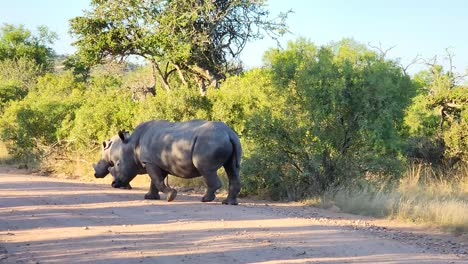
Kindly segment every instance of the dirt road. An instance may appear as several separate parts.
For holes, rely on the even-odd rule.
[[[294,203],[271,203],[249,202],[240,198],[240,206],[220,205],[221,196],[214,203],[199,203],[200,195],[180,192],[174,202],[142,200],[146,188],[135,188],[131,190],[112,189],[109,185],[22,174],[3,169],[0,173],[0,263],[228,263],[468,263],[466,244],[448,236],[432,235],[377,224],[374,220],[326,211]]]

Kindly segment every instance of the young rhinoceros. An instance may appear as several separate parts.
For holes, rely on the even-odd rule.
[[[102,141],[102,151],[101,158],[97,164],[92,164],[95,172],[94,176],[97,178],[104,178],[110,172],[112,167],[116,164],[120,157],[120,149],[122,145],[122,141],[118,135],[114,135],[110,140]],[[159,192],[155,185],[152,183],[149,192],[145,195],[145,199],[152,199],[156,200],[160,199]],[[131,185],[129,183],[118,188],[131,189]],[[138,174],[145,174],[148,172],[144,169],[138,171]],[[112,185],[114,188],[115,177]],[[128,133],[127,131],[123,133]]]

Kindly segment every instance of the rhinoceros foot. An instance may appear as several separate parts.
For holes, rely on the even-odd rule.
[[[205,202],[210,202],[214,200],[215,198],[215,194],[205,194],[202,198],[202,200],[200,201]]]
[[[119,188],[123,189],[132,189],[131,185],[129,184],[126,185]]]
[[[176,198],[177,194],[177,191],[174,189],[173,189],[167,194],[167,198],[166,196],[168,202],[172,201]]]
[[[159,194],[147,193],[146,195],[145,193],[144,199],[153,200],[160,200],[160,196]]]
[[[229,199],[229,198],[224,200],[223,199],[222,204],[231,205],[238,205],[237,199]]]

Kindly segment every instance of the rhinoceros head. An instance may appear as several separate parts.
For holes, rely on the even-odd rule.
[[[119,153],[119,159],[113,166],[108,169],[111,174],[114,178],[112,185],[115,188],[121,188],[128,185],[131,180],[137,175],[137,170],[134,158],[134,154],[131,147],[128,142],[129,141],[130,133],[125,131],[119,131],[118,134],[122,142]]]
[[[109,167],[113,166],[113,161],[112,163],[110,152],[113,141],[111,140],[107,140],[102,142],[102,153],[101,158],[98,162],[97,164],[93,164],[92,166],[93,166],[95,172],[94,176],[97,178],[104,178],[109,172]]]

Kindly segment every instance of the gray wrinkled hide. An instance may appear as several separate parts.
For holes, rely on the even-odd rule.
[[[95,172],[94,176],[97,178],[103,178],[109,174],[109,169],[119,160],[120,150],[122,142],[119,136],[115,134],[111,139],[107,140],[102,143],[102,149],[101,158],[97,164],[92,164]],[[131,189],[130,183],[120,188]],[[142,172],[145,173],[147,172]]]
[[[96,178],[102,178],[106,176],[109,172],[109,167],[113,166],[117,162],[119,158],[120,152],[120,146],[122,142],[119,136],[115,135],[109,140],[103,142],[101,158],[97,164],[93,164],[94,169]]]
[[[130,136],[120,133],[118,134],[123,141],[120,151],[119,160],[114,167],[110,169],[115,178],[114,187],[119,187],[129,183],[142,169],[146,169],[157,189],[165,193],[169,202],[176,197],[176,191],[164,185],[164,178],[169,174],[183,178],[203,177],[207,186],[207,191],[201,201],[205,202],[215,200],[215,191],[222,186],[217,174],[219,168],[224,167],[229,179],[229,190],[228,197],[222,203],[227,204],[237,204],[237,195],[240,190],[239,170],[242,151],[239,139],[235,132],[224,123],[199,120],[194,120],[186,122],[171,122],[163,120],[155,120],[140,124]]]

